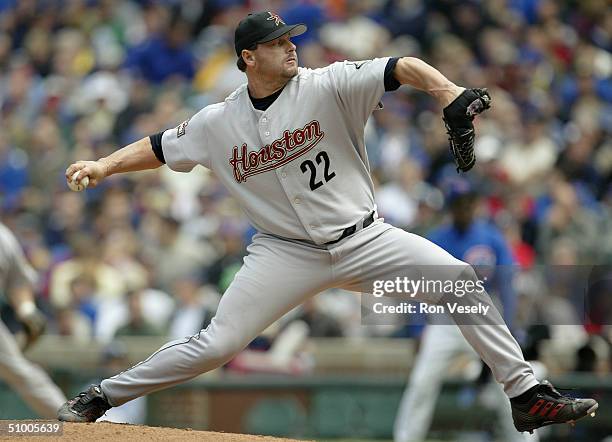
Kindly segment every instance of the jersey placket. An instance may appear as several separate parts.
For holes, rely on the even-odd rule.
[[[313,219],[314,212],[306,200],[298,180],[302,177],[297,176],[299,168],[297,165],[299,158],[294,161],[288,163],[274,170],[275,171],[278,181],[294,210],[300,222],[313,241],[316,241],[318,236],[315,230],[319,227],[318,223]],[[265,111],[259,120],[259,134],[262,141],[263,145],[268,145],[275,140],[274,135],[280,136],[283,131],[274,129],[269,115]]]

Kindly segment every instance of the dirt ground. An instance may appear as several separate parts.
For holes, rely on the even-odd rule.
[[[42,442],[68,442],[77,441],[81,442],[85,440],[94,441],[131,441],[189,441],[212,442],[299,442],[294,440],[262,436],[212,432],[158,427],[152,427],[102,422],[100,423],[85,423],[81,424],[71,423],[64,423],[62,436],[53,437],[29,436],[10,436],[4,431],[0,432],[0,441],[13,441],[34,440]]]

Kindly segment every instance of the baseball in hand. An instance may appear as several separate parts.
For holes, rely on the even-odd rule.
[[[77,181],[80,171],[76,171],[73,175],[71,180],[67,183],[69,188],[73,191],[81,191],[88,187],[89,181],[89,177],[86,176],[78,182]]]

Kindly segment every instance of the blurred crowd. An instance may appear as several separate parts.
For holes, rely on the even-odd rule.
[[[288,23],[305,22],[310,30],[296,39],[301,66],[318,67],[343,59],[365,59],[380,56],[417,56],[435,66],[456,83],[468,87],[488,87],[494,100],[491,111],[477,120],[477,166],[468,176],[481,197],[480,214],[502,229],[517,262],[526,273],[540,265],[612,265],[612,10],[606,0],[488,0],[456,1],[446,0],[210,1],[188,0],[0,0],[0,218],[17,234],[40,277],[38,291],[52,321],[50,331],[79,340],[107,342],[117,335],[162,335],[175,338],[194,333],[208,323],[223,292],[238,269],[253,230],[217,179],[201,167],[186,175],[165,169],[112,177],[95,189],[76,194],[66,188],[64,170],[74,160],[99,158],[137,139],[177,125],[202,107],[221,100],[247,79],[235,66],[232,31],[239,20],[251,10],[276,10]],[[396,226],[422,235],[446,219],[445,184],[456,176],[438,106],[427,94],[405,87],[383,97],[384,109],[375,112],[366,127],[366,140],[377,191],[379,214]],[[304,306],[297,314],[314,336],[349,336],[368,333],[359,323],[359,301],[333,291]],[[601,282],[600,318],[581,328],[583,333],[608,338],[612,314],[610,280]],[[553,301],[526,277],[517,289],[521,297],[540,296],[540,306]],[[563,295],[558,296],[556,312],[563,311]]]

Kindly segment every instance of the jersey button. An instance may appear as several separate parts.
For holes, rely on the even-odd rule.
[[[261,119],[262,123],[266,123],[267,122],[267,118],[265,117],[264,117]]]
[[[294,200],[294,202],[297,206],[298,205],[301,203],[301,199],[298,197],[297,196]]]
[[[267,130],[265,133],[265,136],[269,136],[270,134],[269,130],[268,132]]]
[[[286,172],[282,172],[281,175],[282,178],[286,178],[287,177],[287,173]]]

